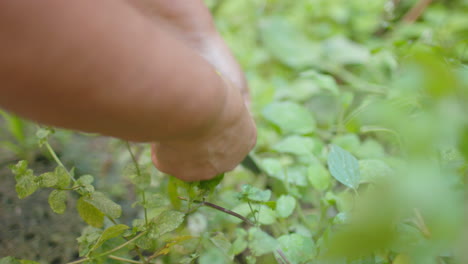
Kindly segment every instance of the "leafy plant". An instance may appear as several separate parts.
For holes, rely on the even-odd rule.
[[[421,1],[360,0],[270,1],[259,0],[207,1],[214,13],[218,27],[246,70],[252,89],[252,111],[256,119],[259,132],[258,144],[250,157],[250,163],[258,166],[254,173],[241,168],[206,182],[186,183],[155,171],[145,151],[135,154],[140,147],[124,143],[128,165],[122,170],[120,182],[129,181],[136,194],[134,205],[142,212],[129,224],[118,219],[125,212],[102,187],[93,182],[94,177],[65,167],[48,142],[51,131],[43,128],[37,134],[40,143],[56,161],[57,169],[37,176],[24,160],[11,167],[17,182],[16,188],[19,198],[30,196],[39,188],[50,188],[49,204],[55,213],[64,213],[70,195],[78,196],[77,211],[88,225],[78,239],[80,258],[70,263],[220,263],[340,264],[467,263],[468,256],[463,249],[468,238],[466,220],[466,185],[468,173],[468,120],[467,116],[468,86],[466,31],[468,5],[463,1],[435,1],[423,10],[411,14]],[[33,263],[6,257],[0,263]]]

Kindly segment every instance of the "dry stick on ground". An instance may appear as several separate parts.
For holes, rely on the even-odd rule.
[[[193,200],[192,202],[205,206],[207,206],[217,210],[228,214],[238,218],[242,220],[246,223],[252,226],[256,225],[249,219],[237,213],[225,208],[209,202],[203,201]],[[280,259],[282,263],[280,264],[291,264],[282,250],[283,249],[277,248],[276,251],[280,257]],[[184,197],[177,197],[180,199],[186,201],[188,201],[188,199]]]
[[[424,11],[429,5],[432,1],[433,0],[421,0],[407,13],[406,13],[402,20],[406,23],[412,23],[416,21],[423,13]]]

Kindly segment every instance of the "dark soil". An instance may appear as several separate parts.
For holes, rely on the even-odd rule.
[[[77,198],[69,196],[68,201],[69,207],[63,215],[58,215],[51,210],[48,204],[48,196],[51,190],[46,189],[42,189],[27,198],[20,200],[16,194],[14,177],[6,166],[0,167],[0,257],[11,256],[23,259],[34,260],[42,263],[55,264],[65,263],[77,258],[77,251],[78,247],[76,239],[79,235],[84,225],[74,207]],[[43,167],[43,171],[47,170]]]

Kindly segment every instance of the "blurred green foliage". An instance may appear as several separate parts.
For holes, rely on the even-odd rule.
[[[468,2],[464,0],[435,0],[412,22],[405,22],[405,16],[420,1],[372,0],[235,0],[206,0],[214,15],[217,26],[245,70],[251,87],[252,108],[259,130],[258,143],[252,155],[263,171],[259,174],[239,169],[209,183],[184,183],[150,170],[147,152],[142,155],[139,166],[124,170],[122,181],[134,182],[138,200],[134,205],[145,209],[130,225],[114,225],[102,218],[110,213],[108,204],[120,212],[114,203],[95,190],[90,181],[75,182],[72,187],[82,195],[81,215],[90,225],[79,239],[81,256],[90,257],[86,263],[114,263],[115,258],[104,258],[110,249],[116,257],[139,259],[140,263],[231,263],[410,264],[437,264],[468,263],[466,244],[468,240],[466,185],[468,174]],[[38,187],[26,180],[34,176],[22,163],[16,166],[20,197],[28,195]],[[53,210],[63,212],[63,196],[56,193],[51,192]],[[244,222],[233,213],[250,220]],[[122,243],[128,247],[117,248]],[[210,202],[223,208],[217,209]]]

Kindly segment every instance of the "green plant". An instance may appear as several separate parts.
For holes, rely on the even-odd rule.
[[[38,188],[52,188],[50,202],[52,209],[59,213],[65,210],[64,201],[72,192],[80,197],[77,208],[81,216],[89,225],[79,238],[81,258],[71,263],[330,263],[345,264],[466,263],[468,256],[463,250],[468,238],[466,220],[466,185],[468,174],[468,74],[466,1],[435,1],[410,22],[401,21],[419,1],[400,1],[328,0],[268,1],[262,0],[216,1],[209,1],[220,29],[246,70],[252,89],[252,109],[259,131],[258,145],[251,156],[261,169],[255,173],[239,169],[207,182],[185,183],[155,171],[146,155],[133,155],[138,146],[125,145],[129,164],[123,172],[121,181],[131,181],[137,197],[134,205],[141,209],[141,214],[125,225],[119,221],[120,207],[92,185],[93,177],[88,175],[74,175],[73,171],[65,168],[46,140],[50,132],[42,128],[38,133],[41,143],[58,162],[56,171],[36,176],[21,162],[13,167],[17,180],[17,192],[22,199]]]

